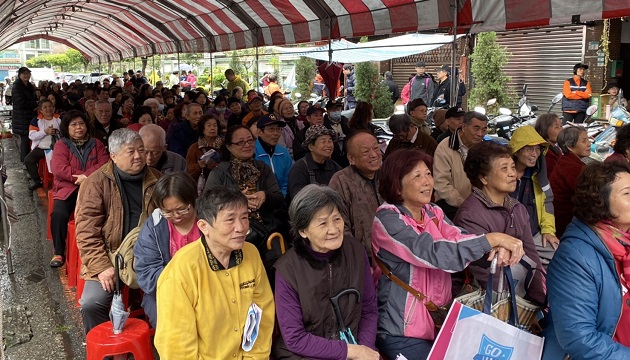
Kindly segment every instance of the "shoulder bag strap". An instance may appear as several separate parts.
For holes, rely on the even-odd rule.
[[[412,295],[417,299],[422,302],[426,298],[424,294],[413,288],[403,281],[390,271],[386,265],[374,254],[373,258],[379,267],[382,273],[390,280],[397,285],[405,290]],[[438,308],[433,302],[429,301],[424,304],[428,311],[436,311]]]

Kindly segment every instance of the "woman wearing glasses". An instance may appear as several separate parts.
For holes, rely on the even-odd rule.
[[[186,245],[200,238],[195,207],[195,203],[197,196],[197,188],[196,183],[191,176],[184,172],[176,172],[163,175],[158,181],[155,187],[153,198],[156,208],[144,224],[139,234],[137,242],[134,248],[135,266],[138,284],[145,294],[142,301],[142,306],[151,323],[152,327],[156,327],[157,316],[156,303],[156,293],[158,278],[175,253]]]
[[[255,140],[250,130],[244,126],[233,126],[227,131],[221,150],[223,161],[211,171],[206,182],[206,190],[218,185],[231,186],[236,186],[247,196],[250,215],[250,233],[246,239],[257,246],[264,260],[266,235],[273,230],[277,222],[274,217],[274,211],[283,207],[284,198],[273,172],[271,168],[262,161],[254,160]]]
[[[556,233],[553,203],[553,194],[548,180],[545,155],[548,150],[549,143],[540,136],[532,126],[524,126],[517,129],[513,134],[510,143],[517,172],[517,186],[515,191],[509,194],[523,204],[527,209],[529,216],[531,232],[543,265],[546,269],[559,243]]]

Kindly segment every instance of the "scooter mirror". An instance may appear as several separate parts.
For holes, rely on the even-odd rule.
[[[558,94],[552,99],[552,103],[555,104],[556,104],[562,100],[563,96],[563,95],[564,94],[560,93]]]
[[[302,94],[301,96],[301,93],[296,93],[294,94],[295,98],[299,99],[300,97],[301,99]]]
[[[597,111],[598,107],[597,105],[592,105],[588,107],[586,111],[587,116],[591,116]]]
[[[474,108],[474,111],[480,113],[484,115],[486,114],[486,111],[484,107],[478,106]]]
[[[315,93],[311,93],[310,96],[312,98],[316,98],[319,96]]]
[[[502,115],[511,115],[512,113],[510,109],[506,108],[499,108],[499,113]]]
[[[488,106],[492,106],[492,105],[496,104],[497,100],[496,98],[491,98],[493,99],[488,100],[486,105]]]

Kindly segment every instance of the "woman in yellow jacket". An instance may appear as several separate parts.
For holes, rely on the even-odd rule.
[[[548,180],[545,155],[549,145],[536,131],[533,126],[522,126],[513,133],[510,143],[517,172],[517,189],[510,195],[526,206],[530,219],[530,225],[534,240],[543,265],[546,269],[559,243],[558,239],[555,235],[555,222],[553,204],[553,194]]]
[[[157,288],[157,326],[155,338],[155,345],[162,360],[209,360],[230,359],[269,360],[275,313],[275,308],[272,291],[261,259],[255,246],[244,241],[249,228],[248,199],[235,187],[218,186],[204,192],[197,200],[196,207],[199,219],[197,224],[202,235],[200,239],[183,247],[166,267],[159,278]],[[250,341],[243,341],[249,315],[252,311],[260,311],[258,335]]]

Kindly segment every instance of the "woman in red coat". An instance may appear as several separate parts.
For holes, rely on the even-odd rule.
[[[54,246],[54,255],[50,263],[50,267],[61,267],[65,261],[65,253],[67,230],[67,225],[71,215],[75,209],[79,185],[92,173],[98,169],[108,161],[109,157],[103,144],[100,140],[90,137],[89,122],[84,113],[76,110],[72,110],[65,113],[60,124],[61,139],[55,143],[51,165],[51,170],[54,176],[53,189],[54,206],[51,216],[51,229]]]
[[[590,142],[586,130],[582,127],[577,127],[573,126],[562,130],[558,136],[558,143],[564,154],[558,159],[554,172],[550,178],[550,185],[554,196],[553,203],[555,212],[556,230],[556,236],[560,237],[573,218],[573,211],[574,205],[572,199],[576,189],[577,179],[587,165],[580,159],[590,156]]]

